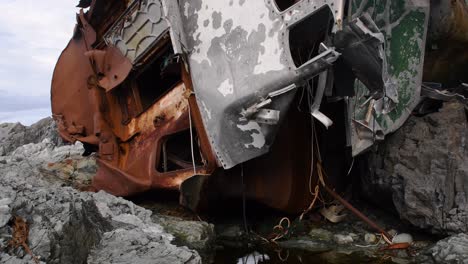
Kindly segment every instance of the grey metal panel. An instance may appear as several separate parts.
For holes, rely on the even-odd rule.
[[[268,108],[280,111],[278,124],[259,123],[253,119],[246,120],[241,117],[241,111],[265,98],[268,93],[285,87],[293,83],[298,83],[317,74],[318,66],[313,63],[296,68],[292,60],[289,47],[289,29],[303,19],[313,14],[322,7],[329,7],[336,21],[334,31],[341,26],[343,14],[343,1],[319,0],[301,1],[283,12],[279,12],[273,0],[180,0],[179,5],[185,32],[189,54],[190,69],[197,101],[200,107],[204,124],[219,163],[226,169],[266,153],[272,144],[278,127],[282,122],[296,90],[291,91],[273,99]]]
[[[162,0],[163,10],[166,15],[165,20],[169,24],[170,30],[170,35],[174,52],[176,54],[181,54],[185,52],[185,47],[187,46],[186,41],[185,34],[183,28],[181,16],[179,8],[177,1],[171,0]]]
[[[132,63],[136,63],[145,53],[149,51],[154,44],[156,44],[163,34],[168,31],[169,25],[165,19],[161,0],[144,0],[140,1],[134,1],[120,20],[114,24],[104,37],[106,44],[116,46]]]

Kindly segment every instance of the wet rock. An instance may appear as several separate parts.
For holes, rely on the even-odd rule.
[[[371,244],[375,244],[378,240],[376,236],[376,235],[370,233],[366,233],[368,234],[365,234],[364,239],[366,243]]]
[[[401,243],[413,243],[413,239],[411,235],[406,233],[400,233],[402,234],[398,234],[392,238],[392,243],[396,244]]]
[[[324,252],[328,251],[332,249],[332,246],[327,244],[327,243],[317,241],[313,241],[309,238],[303,238],[299,237],[299,238],[292,239],[278,242],[278,243],[282,248],[293,249],[305,250],[306,251],[316,253]]]
[[[333,237],[334,241],[338,244],[340,245],[349,244],[353,243],[354,240],[352,236],[350,235],[335,234]]]
[[[24,126],[19,123],[4,123],[0,124],[0,156],[5,156],[11,154],[14,150],[23,145],[31,143],[38,143],[42,141],[47,138],[52,143],[56,146],[60,146],[64,144],[63,140],[60,137],[57,132],[55,121],[51,117],[47,117],[30,126]]]
[[[225,229],[224,227],[222,232],[219,232],[219,238],[222,239],[235,239],[239,237],[243,236],[244,233],[240,226],[234,225],[230,225],[232,226],[227,226]]]
[[[311,239],[316,240],[329,241],[333,239],[333,235],[332,232],[329,231],[321,228],[314,228],[316,229],[312,229],[309,233],[309,237],[310,235]]]
[[[420,261],[426,263],[451,263],[455,264],[461,263],[465,264],[468,263],[468,234],[462,234],[455,235],[442,240],[438,242],[433,246],[427,250],[426,255],[422,257]]]
[[[381,206],[393,204],[401,218],[420,228],[427,229],[434,233],[451,233],[468,232],[468,170],[468,127],[464,106],[455,102],[445,103],[438,113],[429,114],[423,117],[410,117],[403,127],[388,137],[384,143],[378,146],[378,150],[369,155],[369,173],[364,173],[362,180],[363,193]]]
[[[180,245],[185,245],[190,248],[199,251],[207,251],[211,249],[215,240],[215,236],[214,225],[206,222],[200,221],[188,221],[177,217],[165,216],[155,216],[154,221],[164,227],[166,231],[174,235],[176,239],[174,242]]]
[[[88,263],[127,263],[144,264],[173,263],[200,264],[202,259],[194,252],[189,250],[185,247],[178,247],[169,243],[169,240],[165,239],[161,236],[159,231],[155,232],[151,230],[139,229],[118,229],[105,233],[97,248],[92,251],[87,260]]]
[[[250,247],[250,235],[243,231],[241,227],[237,225],[226,224],[217,224],[215,228],[216,228],[217,240],[217,244],[233,248],[241,248]]]

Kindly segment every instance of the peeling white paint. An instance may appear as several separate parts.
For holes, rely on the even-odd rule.
[[[239,125],[238,123],[237,127],[243,131],[252,131],[251,135],[250,135],[252,138],[252,142],[247,144],[243,145],[248,148],[248,147],[252,146],[256,148],[262,148],[265,144],[265,138],[262,132],[261,133],[261,128],[257,122],[253,121],[249,121],[248,123],[244,125]]]
[[[187,1],[184,6],[184,14],[187,18],[188,16],[189,4]]]
[[[282,70],[285,66],[281,63],[280,56],[274,54],[274,51],[282,49],[279,42],[279,34],[277,31],[272,37],[268,36],[268,32],[274,28],[274,22],[281,20],[277,18],[272,21],[268,15],[258,18],[258,12],[267,9],[265,2],[260,0],[247,1],[241,6],[237,4],[230,6],[223,1],[217,0],[209,0],[204,2],[209,8],[207,9],[203,8],[197,12],[197,24],[200,25],[194,34],[201,43],[193,48],[197,51],[191,55],[191,59],[201,64],[205,60],[210,63],[207,53],[212,43],[213,38],[219,37],[227,33],[223,27],[216,29],[212,27],[206,28],[202,26],[204,21],[211,18],[213,12],[220,12],[222,16],[221,26],[226,20],[232,20],[232,29],[239,27],[246,31],[249,36],[252,32],[257,31],[260,24],[264,25],[266,29],[266,40],[261,45],[265,48],[263,53],[259,55],[256,67],[254,69],[255,74],[264,73],[273,70]]]
[[[227,79],[221,83],[217,90],[225,97],[228,95],[233,94],[233,85],[230,81],[229,77],[228,79]]]

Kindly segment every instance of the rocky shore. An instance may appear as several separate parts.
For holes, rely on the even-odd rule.
[[[197,252],[186,247],[173,245],[174,236],[164,230],[162,226],[153,221],[152,212],[124,199],[102,192],[93,193],[78,190],[72,187],[76,183],[85,186],[93,173],[93,162],[80,156],[83,151],[81,144],[56,146],[45,132],[44,137],[35,139],[0,157],[0,263],[158,263],[201,263],[201,258]],[[9,146],[13,145],[5,136],[2,142]],[[20,233],[22,222],[25,223],[26,232]],[[23,240],[24,244],[13,244],[14,239]]]
[[[198,216],[188,217],[170,215],[147,203],[134,202],[102,192],[89,192],[91,179],[97,169],[93,155],[86,157],[81,156],[83,149],[82,144],[66,145],[57,136],[52,119],[47,118],[27,128],[19,124],[0,124],[0,263],[243,263],[276,263],[283,260],[287,263],[306,263],[310,260],[326,263],[376,262],[393,263],[468,263],[468,204],[468,161],[466,139],[468,135],[465,111],[462,105],[448,102],[439,112],[422,117],[411,117],[407,124],[367,156],[368,173],[362,176],[362,193],[383,207],[394,207],[394,214],[378,209],[374,205],[358,204],[359,209],[389,232],[410,235],[411,248],[401,250],[389,249],[379,234],[375,234],[368,226],[348,212],[344,221],[334,224],[325,220],[316,212],[299,222],[296,216],[288,216],[291,222],[286,235],[274,241],[268,236],[283,216],[273,215],[255,223],[249,219],[249,233],[244,230],[242,218],[219,221],[209,215],[201,217],[209,222],[199,220]]]

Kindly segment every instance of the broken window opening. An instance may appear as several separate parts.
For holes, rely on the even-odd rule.
[[[126,125],[130,122],[132,118],[136,116],[142,112],[141,103],[139,100],[140,98],[135,80],[131,79],[121,84],[121,86],[116,89],[113,89],[112,92],[117,99],[120,106],[121,112],[121,124]]]
[[[168,136],[163,143],[161,147],[160,154],[160,158],[156,165],[156,170],[161,173],[185,169],[193,167],[192,158],[191,141],[190,129],[185,129],[187,130]],[[193,128],[193,154],[196,167],[205,165],[202,157],[198,141],[198,137],[196,133]]]
[[[144,63],[140,63],[145,66],[138,68],[129,74],[128,78],[121,84],[119,88],[113,90],[113,94],[117,99],[121,107],[122,115],[121,123],[125,125],[129,123],[132,119],[145,111],[175,86],[182,81],[181,76],[181,67],[177,56],[174,55],[173,49],[171,43],[170,38],[166,37],[156,44],[150,54],[143,58]]]
[[[140,70],[140,73],[135,77],[137,90],[134,94],[138,94],[139,100],[141,103],[141,110],[144,111],[152,105],[161,97],[177,84],[182,81],[181,80],[180,62],[174,57],[173,49],[170,41],[168,41],[154,58],[152,62],[148,63],[148,66]]]
[[[283,11],[294,5],[296,3],[300,1],[301,0],[275,0],[276,7],[277,7],[279,11]]]
[[[329,7],[325,6],[319,10],[296,24],[289,30],[289,43],[291,56],[296,67],[299,67],[319,53],[320,43],[326,40],[326,37],[331,29],[331,26],[333,22],[333,15]]]

